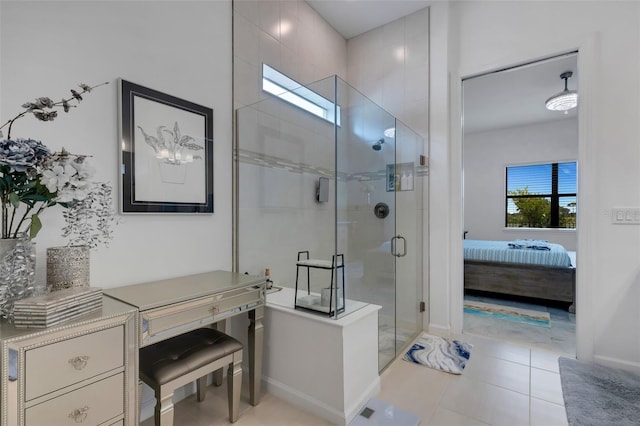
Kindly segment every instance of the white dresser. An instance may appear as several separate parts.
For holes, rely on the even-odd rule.
[[[138,425],[136,396],[138,380],[137,353],[137,311],[134,307],[104,296],[102,310],[60,325],[44,329],[17,329],[3,319],[0,323],[0,405],[0,426],[17,426]]]

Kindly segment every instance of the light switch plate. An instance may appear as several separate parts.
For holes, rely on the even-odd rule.
[[[640,208],[636,207],[614,207],[611,211],[611,218],[612,224],[631,224],[640,225]]]

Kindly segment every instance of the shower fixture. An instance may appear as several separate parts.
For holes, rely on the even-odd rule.
[[[381,138],[375,142],[372,146],[372,149],[376,151],[380,151],[382,149],[382,145],[385,141],[384,142],[384,138]]]

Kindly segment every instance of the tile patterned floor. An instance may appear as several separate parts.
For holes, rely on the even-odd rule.
[[[481,425],[510,426],[566,426],[567,422],[561,390],[557,359],[560,354],[540,349],[517,345],[476,335],[466,335],[462,338],[474,345],[469,363],[462,375],[453,375],[397,359],[381,374],[381,392],[375,397],[418,415],[421,419],[421,425],[434,426],[477,426]],[[236,425],[318,426],[330,424],[322,419],[302,411],[270,394],[265,394],[260,404],[253,408],[248,402],[248,388],[244,385],[240,411],[240,417]],[[206,426],[230,424],[227,415],[226,386],[208,387],[206,400],[198,404],[192,396],[176,404],[176,426]],[[152,426],[152,418],[140,424],[144,426]]]

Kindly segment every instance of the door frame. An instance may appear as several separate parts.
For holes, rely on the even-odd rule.
[[[588,361],[593,360],[594,350],[594,325],[592,296],[596,277],[597,264],[592,248],[585,237],[587,230],[594,229],[597,217],[597,205],[594,195],[597,191],[596,172],[597,161],[594,154],[596,137],[594,120],[597,95],[597,67],[599,34],[593,33],[587,37],[577,46],[562,46],[555,51],[533,58],[516,62],[496,64],[476,72],[452,72],[450,80],[450,114],[449,129],[451,138],[450,153],[451,188],[450,207],[451,217],[449,233],[450,237],[449,255],[450,261],[450,329],[452,333],[461,334],[463,327],[464,270],[462,235],[463,231],[462,142],[462,80],[473,76],[504,68],[535,61],[571,51],[578,51],[578,85],[580,89],[580,105],[578,113],[578,192],[577,201],[580,206],[580,210],[577,215],[577,255],[579,259],[576,269],[576,358]]]

